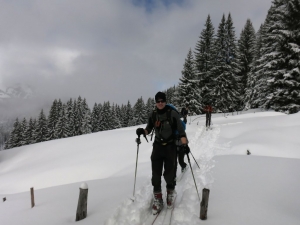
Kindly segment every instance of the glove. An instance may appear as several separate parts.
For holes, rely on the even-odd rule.
[[[136,131],[136,133],[138,136],[143,135],[145,136],[145,130],[142,128],[138,128]]]
[[[190,149],[188,145],[187,144],[183,144],[182,146],[181,144],[181,152],[186,153],[184,154],[189,154],[190,153]]]

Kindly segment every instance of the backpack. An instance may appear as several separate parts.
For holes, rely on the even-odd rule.
[[[172,110],[176,111],[180,117],[181,119],[182,116],[178,111],[174,105],[172,104],[165,104],[172,108]],[[184,130],[186,130],[186,123],[185,125],[184,121],[181,120],[181,122],[183,126]],[[178,130],[174,130],[175,135],[178,135]],[[171,118],[171,115],[170,116]]]
[[[173,121],[171,117],[171,112],[172,110],[178,113],[178,114],[180,118],[180,114],[174,105],[170,104],[166,104],[167,109],[166,116],[167,114],[167,119],[172,128],[173,132],[173,138],[174,136],[177,140],[179,132],[178,131],[175,127],[173,123]],[[152,113],[152,118],[153,124],[156,120],[156,114],[157,112],[155,108]],[[185,125],[184,121],[180,120],[184,129],[185,131],[186,129],[186,123]],[[152,140],[153,132],[154,134],[154,129],[153,129],[151,137],[151,141]]]

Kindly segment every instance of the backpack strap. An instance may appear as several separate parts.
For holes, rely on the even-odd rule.
[[[172,128],[172,130],[174,130],[173,123],[173,121],[171,115],[172,108],[170,106],[167,110],[167,119]]]
[[[171,115],[171,111],[174,110],[173,108],[167,105],[166,104],[167,109],[166,113],[167,117],[167,120],[171,126],[174,133],[175,129],[174,125]],[[152,113],[151,119],[152,117],[152,122],[155,126],[155,123],[158,119],[157,115],[157,111],[155,108]],[[153,128],[152,131],[151,135],[151,139],[150,140],[152,141],[153,136],[155,128]]]

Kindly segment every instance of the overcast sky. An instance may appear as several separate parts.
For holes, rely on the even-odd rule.
[[[126,103],[129,99],[133,105],[141,95],[145,98],[154,97],[156,92],[178,84],[185,59],[190,48],[194,49],[209,13],[216,31],[223,14],[227,16],[230,11],[236,31],[237,38],[249,17],[252,22],[256,31],[264,21],[268,10],[271,5],[271,0],[140,0],[0,0],[0,89],[16,84],[29,85],[34,89],[38,96],[48,101],[57,98],[76,98],[80,95],[86,98],[91,108],[95,102],[100,103],[108,100],[119,104]]]

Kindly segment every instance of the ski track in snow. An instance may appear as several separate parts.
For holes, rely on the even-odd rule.
[[[195,178],[196,184],[199,192],[200,200],[202,197],[202,189],[206,188],[210,189],[214,181],[211,170],[215,165],[213,158],[216,155],[222,154],[230,149],[230,143],[222,146],[215,143],[219,136],[221,128],[221,125],[214,125],[212,130],[205,131],[207,130],[204,126],[200,126],[195,133],[194,137],[190,140],[189,145],[193,156],[189,153],[190,160]],[[153,195],[152,190],[151,177],[148,178],[144,185],[136,191],[134,202],[128,198],[120,204],[120,205],[115,211],[112,217],[105,221],[105,225],[142,225],[152,213],[151,208]],[[172,220],[172,225],[192,225],[200,224],[200,204],[191,170],[189,168],[178,184],[177,182],[176,189],[177,195]],[[162,176],[162,189],[164,201],[166,197],[165,182]],[[162,225],[164,216],[160,214],[155,223],[157,225]],[[200,166],[200,171],[194,160],[194,157]],[[177,174],[181,173],[179,165]],[[188,160],[186,156],[185,161],[188,165]]]

